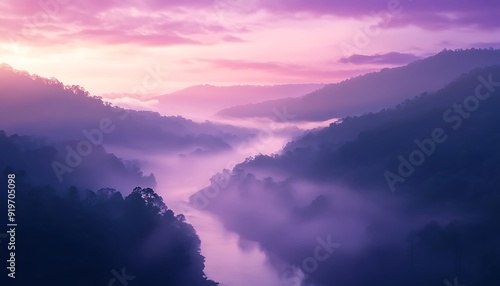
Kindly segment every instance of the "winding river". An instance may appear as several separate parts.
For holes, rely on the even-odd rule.
[[[163,197],[166,204],[176,213],[181,213],[185,215],[187,222],[193,226],[201,240],[201,251],[205,259],[205,273],[207,277],[217,282],[222,286],[253,286],[257,285],[272,286],[298,286],[301,282],[282,279],[276,268],[272,266],[267,254],[261,250],[257,243],[243,240],[237,233],[226,230],[216,216],[208,212],[191,207],[188,203],[189,197],[209,184],[209,179],[216,173],[226,168],[230,169],[236,164],[242,162],[251,155],[262,154],[271,154],[280,150],[291,139],[287,137],[273,136],[260,138],[251,144],[251,150],[241,150],[213,156],[205,156],[194,158],[163,156],[154,155],[147,159],[143,168],[147,172],[154,173],[157,181],[156,191]],[[299,126],[305,129],[315,127],[328,125],[331,121],[315,125]]]

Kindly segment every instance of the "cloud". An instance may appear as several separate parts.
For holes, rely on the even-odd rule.
[[[159,108],[157,106],[159,101],[155,100],[144,100],[138,99],[131,97],[120,97],[122,98],[107,99],[105,98],[104,100],[116,106],[118,106],[124,108],[138,110],[155,111]]]
[[[120,30],[108,31],[92,29],[88,30],[83,30],[75,33],[63,35],[66,40],[71,39],[76,41],[86,39],[90,39],[93,41],[106,44],[111,44],[134,43],[149,46],[163,46],[176,45],[191,44],[193,45],[202,43],[198,41],[177,35],[176,33],[168,32],[144,34],[136,33],[129,33]]]
[[[409,53],[389,52],[391,53],[369,55],[365,55],[355,54],[346,58],[342,58],[338,61],[341,63],[364,64],[399,65],[403,65],[408,63],[414,61],[421,59],[421,57]]]
[[[386,14],[395,10],[400,11],[393,14],[393,20],[390,25],[397,26],[409,26],[411,25],[431,29],[437,28],[442,29],[461,27],[472,27],[484,29],[493,29],[500,28],[500,18],[497,16],[500,10],[500,2],[495,0],[459,1],[450,0],[432,1],[420,1],[398,0],[376,1],[354,0],[347,1],[339,0],[318,0],[314,1],[306,0],[296,0],[292,1],[282,0],[276,1],[264,1],[263,8],[274,13],[278,12],[286,14],[301,13],[309,13],[315,15],[331,15],[346,18],[357,18],[364,19],[382,13]]]
[[[215,8],[209,5],[207,1],[154,1],[150,0],[139,3],[132,3],[128,1],[87,1],[73,0],[63,5],[55,0],[45,1],[21,1],[0,5],[0,41],[10,41],[26,43],[33,45],[46,45],[69,44],[73,42],[87,42],[107,44],[132,44],[146,46],[156,46],[212,44],[216,41],[238,41],[236,36],[226,36],[230,33],[245,33],[250,31],[244,27],[237,27],[227,26],[217,21],[211,21],[207,15],[215,12]]]
[[[370,69],[359,69],[345,70],[317,68],[312,66],[293,64],[278,62],[264,62],[244,60],[226,59],[197,59],[198,62],[206,63],[207,64],[214,68],[221,69],[225,69],[235,71],[256,71],[269,74],[276,77],[283,77],[301,79],[308,79],[317,81],[320,80],[325,80],[329,81],[358,75],[374,70]]]
[[[141,45],[186,45],[213,44],[213,39],[206,41],[206,37],[212,36],[219,40],[232,42],[239,41],[237,35],[225,36],[231,33],[245,33],[249,28],[237,26],[234,22],[249,15],[254,15],[265,11],[277,19],[305,15],[312,17],[327,15],[345,18],[356,18],[361,21],[372,21],[368,18],[378,17],[395,10],[400,11],[392,16],[390,27],[413,26],[436,30],[464,27],[485,30],[500,28],[500,20],[498,16],[500,9],[500,2],[495,0],[459,1],[446,0],[438,1],[419,1],[397,0],[375,1],[353,0],[349,1],[333,0],[277,0],[273,1],[255,0],[250,1],[234,0],[197,0],[189,1],[173,0],[169,1],[151,0],[140,1],[56,0],[35,1],[27,0],[20,0],[13,2],[1,3],[0,8],[0,36],[0,40],[8,40],[14,37],[18,40],[23,37],[33,45],[62,44],[75,39],[108,44],[131,43]],[[234,18],[227,15],[241,15]]]
[[[241,38],[230,35],[227,35],[222,38],[225,42],[236,42],[234,43],[241,42],[245,42],[245,40],[241,39]]]

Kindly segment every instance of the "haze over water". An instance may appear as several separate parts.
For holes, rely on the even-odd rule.
[[[177,213],[185,214],[188,223],[193,225],[202,242],[201,246],[202,254],[206,257],[205,272],[209,278],[219,282],[224,285],[252,286],[256,285],[277,286],[292,286],[290,280],[284,280],[283,275],[273,266],[268,254],[259,247],[258,243],[245,240],[235,233],[227,230],[216,216],[199,207],[189,203],[189,197],[207,185],[213,175],[224,169],[232,169],[236,163],[243,162],[246,158],[260,154],[270,155],[280,152],[282,148],[292,137],[277,133],[270,128],[272,121],[264,120],[245,120],[241,122],[212,118],[214,122],[232,123],[234,125],[255,128],[262,131],[263,135],[248,142],[245,149],[238,149],[234,146],[236,150],[216,155],[188,158],[180,158],[176,156],[160,155],[134,154],[135,157],[146,158],[143,162],[143,169],[145,173],[155,173],[158,184],[156,190],[164,199],[167,205]],[[326,122],[307,123],[303,124],[281,122],[279,126],[284,129],[292,127],[311,128],[325,127],[336,120],[330,120]],[[125,152],[121,153],[118,149],[113,152],[125,157],[131,156]],[[217,197],[208,200],[208,205],[212,199],[217,201]],[[185,116],[189,118],[189,114],[181,114]]]

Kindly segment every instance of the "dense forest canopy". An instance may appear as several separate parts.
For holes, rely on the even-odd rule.
[[[150,188],[136,187],[132,190],[124,189],[120,192],[112,188],[92,188],[99,185],[116,185],[119,180],[121,186],[134,184],[141,185],[153,184],[154,177],[144,177],[137,168],[129,169],[115,156],[99,151],[90,161],[75,169],[75,173],[62,183],[56,181],[50,165],[57,156],[57,149],[44,144],[44,139],[15,135],[7,136],[3,130],[0,134],[0,168],[6,183],[8,178],[15,191],[12,196],[10,189],[3,188],[2,195],[7,198],[10,193],[16,205],[15,219],[19,226],[16,231],[16,285],[108,285],[111,280],[126,277],[138,285],[170,285],[174,286],[193,285],[218,285],[206,278],[203,272],[204,260],[200,253],[200,241],[193,227],[187,224],[182,214],[175,215],[165,204],[162,198]],[[8,256],[8,247],[1,247],[2,258]],[[7,204],[1,204],[2,213],[7,213]],[[2,274],[2,280],[9,279]]]
[[[313,131],[288,144],[281,154],[256,156],[235,167],[226,177],[228,181],[206,207],[224,221],[227,226],[249,239],[259,241],[262,247],[286,260],[304,271],[304,263],[319,239],[329,236],[341,246],[311,274],[306,271],[308,283],[324,285],[405,285],[410,281],[416,285],[438,285],[446,277],[460,277],[463,285],[497,285],[500,281],[500,227],[499,165],[500,159],[500,65],[470,71],[432,94],[423,94],[394,108],[355,117],[348,117],[324,129]],[[398,177],[392,181],[387,179],[388,172]],[[200,194],[211,192],[205,189]]]

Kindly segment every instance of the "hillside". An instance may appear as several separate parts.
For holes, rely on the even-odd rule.
[[[303,262],[322,238],[339,245],[326,261],[321,261],[314,272],[307,273],[307,282],[322,285],[360,286],[365,285],[404,285],[411,278],[415,285],[438,285],[446,277],[460,277],[462,285],[497,285],[500,280],[499,218],[500,200],[499,191],[500,141],[500,65],[475,70],[461,76],[436,92],[420,96],[397,107],[372,114],[349,118],[322,130],[316,131],[288,145],[282,153],[272,156],[259,155],[244,162],[226,175],[226,180],[217,197],[210,201],[209,210],[219,216],[229,228],[237,231],[247,239],[258,241],[263,248],[304,270]],[[194,204],[201,193],[210,193],[218,186],[213,184],[191,198]],[[296,271],[285,275],[292,279]],[[213,182],[222,181],[217,176]]]
[[[500,50],[472,49],[468,50],[445,50],[433,56],[413,62],[405,66],[394,68],[387,68],[377,72],[367,74],[337,83],[328,85],[321,89],[298,98],[288,98],[262,102],[257,104],[243,105],[221,110],[218,114],[222,116],[239,118],[254,117],[272,117],[269,111],[275,108],[281,110],[286,106],[288,113],[296,116],[290,120],[301,121],[319,121],[379,111],[384,108],[395,106],[406,99],[410,99],[425,92],[434,92],[461,75],[474,69],[495,64],[500,64]]]
[[[67,86],[55,79],[48,79],[24,72],[17,71],[5,64],[0,67],[0,128],[9,133],[29,134],[46,138],[54,142],[68,140],[85,140],[93,136],[98,145],[131,149],[154,150],[173,153],[201,151],[208,153],[232,149],[226,140],[236,141],[249,135],[249,131],[224,125],[213,124],[209,122],[197,123],[179,116],[173,117],[168,117],[152,112],[127,110],[112,106],[96,96],[92,96],[81,87],[77,86]]]
[[[204,271],[204,258],[200,253],[200,241],[193,227],[187,224],[183,215],[175,215],[152,189],[138,186],[155,186],[154,175],[144,176],[137,166],[130,164],[105,151],[100,147],[59,181],[52,167],[54,162],[64,162],[64,148],[47,145],[44,139],[30,136],[7,135],[0,129],[0,170],[9,188],[3,188],[2,195],[9,198],[9,209],[15,211],[15,221],[22,225],[16,232],[16,265],[19,270],[16,277],[17,284],[2,282],[2,285],[97,285],[110,283],[112,270],[120,272],[125,268],[125,272],[133,276],[134,282],[144,285],[155,285],[169,280],[169,285],[184,285],[217,286],[215,282],[206,279]],[[89,271],[75,282],[74,278],[81,274],[81,268]],[[0,252],[4,258],[9,255],[6,247],[2,247]],[[7,214],[7,199],[0,209]],[[8,279],[7,275],[2,275],[1,281]]]
[[[66,189],[72,186],[80,186],[83,190],[88,189],[96,190],[107,187],[130,190],[137,186],[156,187],[156,181],[153,174],[146,175],[141,171],[137,162],[128,161],[106,152],[102,146],[96,146],[88,156],[80,156],[76,150],[79,150],[78,143],[74,141],[63,142],[58,145],[49,145],[44,138],[39,138],[31,136],[22,136],[15,134],[8,136],[4,131],[0,130],[0,166],[0,170],[10,169],[17,170],[21,173],[29,173],[29,183],[35,186],[41,186],[50,185],[59,189]]]
[[[96,190],[80,190],[76,187],[65,189],[54,188],[49,186],[35,187],[26,182],[30,175],[10,169],[3,172],[5,177],[9,176],[9,183],[17,185],[16,206],[16,221],[23,224],[16,231],[15,266],[22,271],[15,272],[15,282],[5,274],[1,277],[2,285],[113,285],[119,277],[125,283],[142,285],[203,286],[217,286],[218,284],[206,278],[204,272],[204,258],[200,253],[200,240],[192,226],[187,223],[183,215],[177,215],[164,204],[163,199],[151,189],[137,187],[126,196],[113,189],[107,188]],[[0,251],[3,257],[9,257],[8,247],[2,247]],[[0,209],[7,214],[7,204],[3,204]],[[7,187],[1,193],[7,198]],[[81,275],[84,268],[86,275]]]

